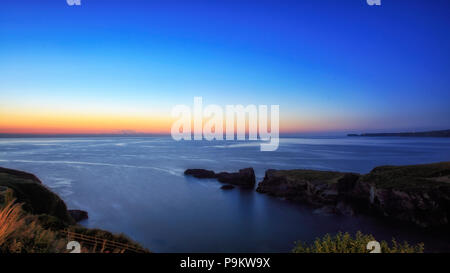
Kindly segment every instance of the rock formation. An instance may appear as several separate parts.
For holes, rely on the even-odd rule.
[[[414,223],[422,227],[445,226],[450,224],[450,162],[432,164],[408,166],[384,166],[373,169],[369,174],[363,175],[347,173],[307,170],[291,170],[285,171],[267,170],[263,181],[259,183],[256,191],[287,199],[306,203],[319,207],[332,207],[335,211],[350,215],[356,212],[369,213]]]
[[[253,168],[247,168],[241,169],[237,172],[233,173],[224,172],[216,173],[213,171],[201,169],[187,169],[183,174],[188,175],[198,178],[202,179],[207,178],[215,178],[220,182],[234,185],[239,186],[246,188],[253,188],[256,182],[255,175]]]
[[[70,215],[76,222],[80,222],[80,221],[88,219],[88,213],[86,211],[80,210],[68,210],[68,211]]]

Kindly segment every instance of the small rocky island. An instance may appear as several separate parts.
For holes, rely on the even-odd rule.
[[[335,213],[350,215],[360,213],[380,216],[412,223],[422,227],[440,227],[449,226],[450,222],[450,161],[432,164],[404,166],[383,166],[374,168],[370,173],[364,174],[311,170],[267,170],[264,179],[258,185],[255,191],[293,201],[305,203],[317,208],[322,208]],[[254,177],[254,170],[249,168],[229,176],[225,183],[241,185],[243,180],[249,182],[245,185],[249,187],[255,184],[246,178]],[[216,178],[220,180],[215,172],[199,169],[186,170],[185,174],[200,178]],[[234,182],[229,179],[236,178]],[[244,173],[250,174],[240,176]]]
[[[222,189],[233,189],[232,185],[239,186],[243,188],[253,188],[256,182],[255,175],[253,168],[244,168],[246,169],[241,169],[237,172],[233,173],[224,172],[216,173],[213,171],[201,169],[187,169],[183,174],[191,176],[201,179],[217,179],[219,182],[229,184],[222,186]]]

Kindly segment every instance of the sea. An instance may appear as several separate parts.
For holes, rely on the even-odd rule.
[[[357,231],[373,234],[377,240],[406,240],[410,243],[424,242],[426,251],[450,251],[450,236],[447,230],[441,232],[418,228],[414,225],[394,222],[362,215],[350,216],[331,214],[300,204],[243,189],[221,190],[222,184],[215,180],[201,180],[182,174],[188,168],[202,168],[211,170],[232,172],[249,167],[254,168],[258,183],[263,179],[265,171],[269,169],[306,169],[366,173],[381,165],[396,165],[417,164],[450,161],[450,138],[378,137],[301,137],[281,138],[278,150],[271,152],[260,152],[260,143],[248,141],[175,141],[169,136],[134,137],[134,136],[118,137],[78,137],[0,138],[0,166],[30,172],[37,175],[46,186],[63,198],[69,209],[80,209],[89,212],[89,219],[81,222],[83,226],[108,230],[115,233],[122,233],[154,252],[290,252],[297,241],[310,243],[328,233],[348,232],[353,234]]]

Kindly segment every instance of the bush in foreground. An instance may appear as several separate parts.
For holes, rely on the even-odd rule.
[[[53,231],[44,229],[39,223],[35,217],[27,214],[22,210],[22,204],[16,203],[13,200],[0,207],[0,253],[4,252],[11,253],[37,253],[62,252],[65,245],[63,240]]]
[[[354,238],[348,233],[344,233],[340,232],[333,236],[327,234],[322,238],[317,238],[311,245],[301,242],[296,242],[296,247],[291,251],[294,253],[368,253],[371,251],[367,249],[367,244],[371,241],[376,241],[373,235],[367,235],[358,231]],[[424,244],[420,243],[416,245],[411,245],[406,242],[400,243],[393,239],[392,238],[391,244],[385,241],[379,242],[381,247],[381,253],[423,253],[424,249]]]

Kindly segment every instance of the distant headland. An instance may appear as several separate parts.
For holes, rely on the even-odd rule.
[[[446,130],[433,131],[415,132],[411,132],[391,133],[373,133],[353,134],[348,134],[347,136],[353,137],[357,136],[364,137],[388,137],[392,136],[401,137],[450,137],[450,129]]]

